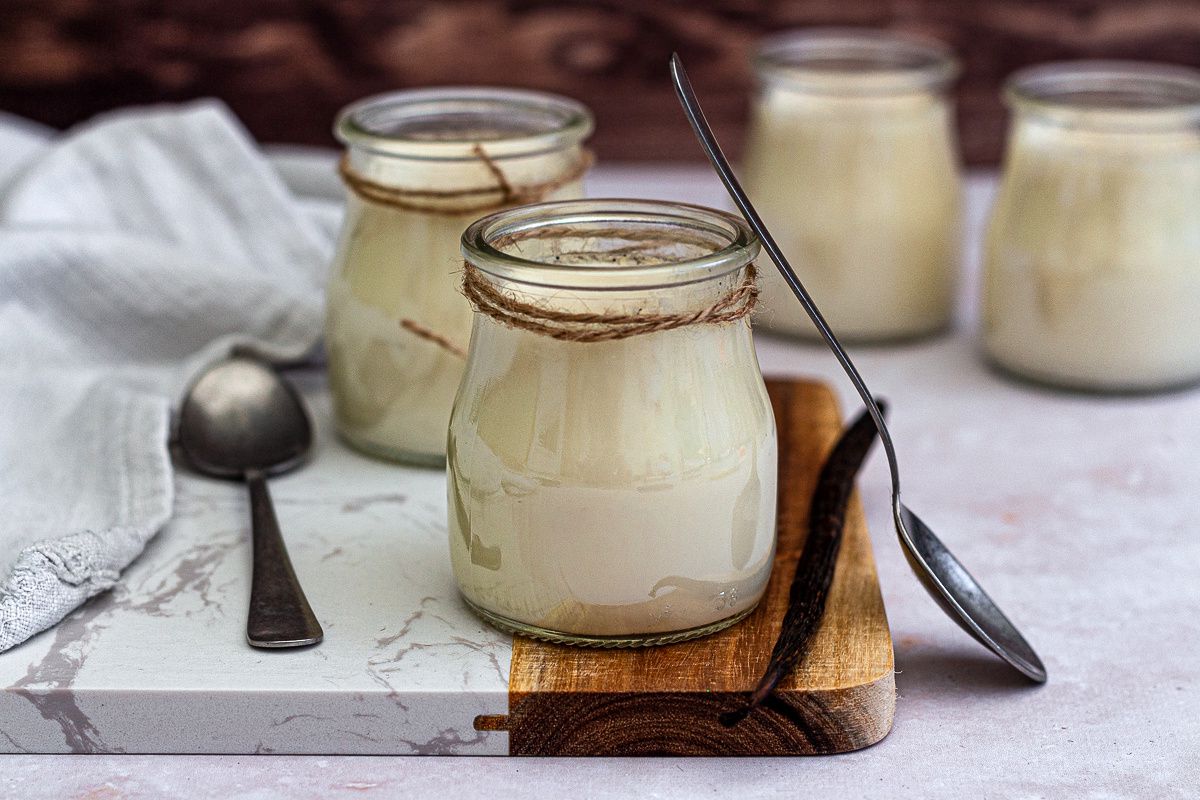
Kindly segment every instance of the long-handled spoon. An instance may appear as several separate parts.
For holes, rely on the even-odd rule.
[[[246,634],[250,646],[279,649],[320,643],[324,633],[308,603],[287,554],[266,483],[267,476],[284,473],[302,463],[312,444],[311,422],[298,394],[270,365],[253,358],[237,356],[220,362],[203,373],[190,388],[180,411],[179,442],[182,453],[197,471],[216,477],[244,480],[249,485],[252,517],[253,571]]]
[[[713,166],[732,198],[816,326],[857,390],[875,422],[890,467],[893,511],[896,530],[910,565],[927,590],[952,619],[977,640],[1032,681],[1046,682],[1046,670],[1034,650],[978,583],[923,522],[900,501],[899,467],[892,440],[880,409],[857,370],[743,191],[703,114],[679,56],[673,53],[670,67],[675,89],[695,133]]]

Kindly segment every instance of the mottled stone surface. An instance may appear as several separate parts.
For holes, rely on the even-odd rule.
[[[858,753],[811,759],[563,760],[244,756],[11,756],[0,758],[0,795],[23,798],[328,798],[449,796],[608,797],[1126,798],[1194,798],[1200,790],[1200,668],[1200,391],[1120,399],[1060,394],[1016,384],[985,369],[976,352],[973,315],[966,304],[959,334],[903,347],[855,349],[869,382],[891,400],[908,501],[940,534],[1038,647],[1050,671],[1049,685],[1030,688],[947,620],[911,576],[889,529],[885,465],[876,452],[861,485],[896,647],[898,699],[894,732],[881,743]],[[396,752],[469,746],[472,714],[503,709],[507,643],[477,626],[452,599],[441,538],[439,478],[432,474],[399,472],[361,460],[327,441],[310,470],[277,482],[280,515],[317,610],[331,619],[323,656],[257,654],[240,646],[245,586],[244,503],[231,487],[185,480],[181,494],[181,519],[130,573],[119,591],[55,630],[0,658],[0,676],[27,691],[73,675],[77,693],[34,699],[11,691],[2,696],[0,749],[63,749],[66,742],[164,741],[183,729],[221,730],[226,749],[289,737],[330,749],[359,738],[345,729],[386,740]],[[718,204],[721,189],[702,171],[631,172],[609,168],[596,175],[591,193],[672,196]],[[760,337],[763,368],[774,374],[818,375],[832,381],[850,410],[850,390],[822,348]],[[299,717],[281,685],[343,697],[311,713],[334,720]],[[163,703],[147,687],[163,689],[185,680],[208,689]],[[990,188],[978,180],[971,185],[974,241]],[[119,702],[93,702],[77,692],[84,687],[124,689]],[[501,753],[499,733],[470,746]],[[120,716],[140,719],[138,730],[113,725]],[[349,725],[355,711],[381,716]],[[963,295],[974,296],[973,265]],[[127,625],[147,632],[130,640]]]
[[[309,467],[272,481],[272,491],[293,561],[327,634],[321,646],[299,651],[257,651],[243,642],[249,574],[248,507],[243,487],[178,472],[177,515],[112,591],[85,605],[62,624],[0,657],[2,749],[9,752],[390,753],[505,753],[505,734],[475,732],[474,715],[505,712],[510,639],[482,625],[460,602],[453,587],[446,550],[444,480],[440,471],[403,469],[359,456],[331,438],[329,403],[319,374],[300,375],[321,428],[317,456]]]

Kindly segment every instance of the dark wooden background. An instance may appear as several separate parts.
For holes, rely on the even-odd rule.
[[[753,79],[747,59],[757,36],[796,25],[880,25],[935,36],[957,48],[966,69],[957,90],[963,149],[970,163],[992,163],[998,156],[1005,118],[997,93],[1005,76],[1018,67],[1039,61],[1078,57],[1111,57],[1163,60],[1200,66],[1200,0],[743,0],[551,2],[523,0],[0,0],[0,108],[62,127],[117,106],[215,95],[227,101],[262,141],[331,144],[330,121],[340,105],[363,95],[401,87],[451,83],[508,84],[552,90],[582,99],[598,113],[596,148],[605,160],[699,158],[668,85],[666,61],[673,48],[681,52],[719,133],[737,147]]]

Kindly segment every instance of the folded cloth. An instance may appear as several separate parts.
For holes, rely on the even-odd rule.
[[[331,257],[337,208],[296,198],[226,108],[214,101],[113,113],[58,137],[0,115],[0,448],[0,652],[53,625],[83,601],[110,587],[172,514],[173,478],[168,449],[171,412],[196,371],[240,346],[277,361],[300,361],[310,353],[321,334],[324,273]]]

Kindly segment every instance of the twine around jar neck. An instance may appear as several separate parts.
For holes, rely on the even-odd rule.
[[[568,312],[521,300],[496,288],[479,268],[465,262],[462,287],[463,293],[476,310],[507,326],[565,341],[582,342],[612,341],[699,324],[723,324],[738,321],[750,314],[756,304],[759,291],[754,264],[746,265],[743,281],[709,306],[685,313],[624,313],[612,311],[590,312]]]
[[[453,216],[492,211],[508,207],[539,202],[555,191],[581,178],[593,164],[595,158],[590,150],[583,149],[577,163],[566,172],[552,180],[520,186],[512,183],[496,161],[487,154],[482,145],[475,144],[472,151],[497,181],[494,186],[460,190],[427,190],[409,189],[387,185],[373,181],[354,170],[350,163],[348,152],[343,155],[338,165],[339,175],[347,187],[362,200],[380,205],[424,213]],[[463,201],[455,205],[454,200]]]

